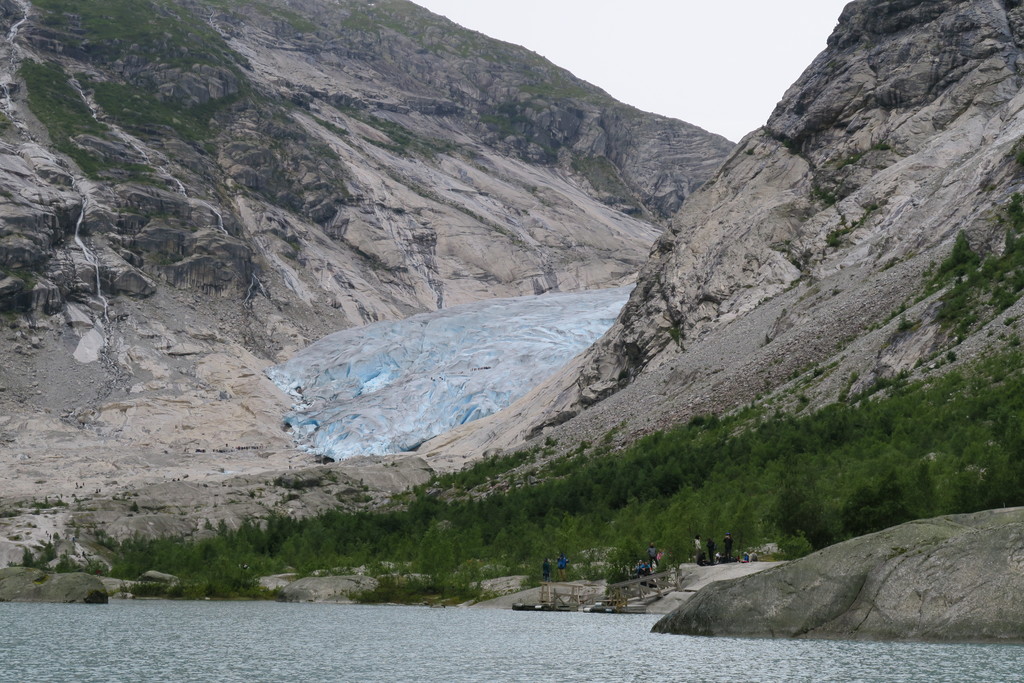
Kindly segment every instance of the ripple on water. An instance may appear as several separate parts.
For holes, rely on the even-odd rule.
[[[649,633],[658,616],[519,612],[488,610],[238,602],[117,601],[106,606],[0,603],[0,681],[209,681],[240,682],[296,680],[315,681],[404,681],[457,683],[475,681],[894,681],[946,682],[1019,680],[1024,664],[1024,648],[1016,646],[692,638]]]

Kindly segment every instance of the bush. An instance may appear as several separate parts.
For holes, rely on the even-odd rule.
[[[814,551],[814,549],[810,542],[802,532],[797,532],[797,535],[786,536],[778,542],[781,559],[788,560],[798,559],[807,555]]]

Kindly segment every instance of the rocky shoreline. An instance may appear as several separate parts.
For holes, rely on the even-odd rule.
[[[45,572],[37,569],[22,567],[0,568],[0,602],[34,602],[105,604],[109,601],[107,591],[102,579],[82,572],[57,574]]]
[[[1008,508],[910,522],[831,546],[803,558],[759,574],[707,586],[690,601],[654,625],[653,632],[707,636],[959,642],[1024,643],[1024,623],[1014,598],[1024,590],[1024,508]]]
[[[771,638],[810,638],[891,641],[1024,643],[1024,623],[1013,598],[1024,591],[1024,507],[1020,507],[918,520],[840,543],[791,562],[738,563],[708,567],[681,565],[677,589],[647,606],[647,613],[666,615],[652,628],[653,632],[684,635]],[[56,574],[25,567],[0,568],[0,602],[106,603],[108,599],[165,594],[150,588],[177,584],[175,576],[150,571],[132,582],[80,573]],[[299,577],[291,573],[260,578],[266,597],[286,602],[355,603],[378,588],[379,580],[365,575]],[[462,604],[458,607],[505,609],[538,601],[540,587],[521,588],[529,577],[516,576],[490,580],[480,587],[495,598]],[[597,592],[603,588],[602,582],[578,582]]]

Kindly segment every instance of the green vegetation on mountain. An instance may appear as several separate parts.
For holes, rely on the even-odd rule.
[[[294,31],[302,33],[315,33],[319,27],[308,18],[282,7],[277,7],[269,3],[256,0],[205,0],[205,4],[211,7],[215,7],[226,13],[233,14],[248,8],[253,10],[257,13],[271,19],[284,21],[289,24]]]
[[[103,137],[108,131],[107,126],[95,120],[87,105],[69,82],[69,77],[58,64],[24,61],[19,71],[19,76],[28,86],[28,103],[31,110],[46,128],[55,148],[71,157],[85,173],[91,176],[109,166],[103,160],[74,144],[72,137],[85,134]]]
[[[136,64],[140,58],[169,65],[190,68],[196,64],[233,67],[240,58],[228,48],[217,32],[183,10],[179,4],[158,0],[105,0],[101,2],[74,0],[35,0],[33,6],[44,13],[42,24],[60,33],[70,50],[79,50],[93,60],[104,63],[131,57]]]
[[[237,95],[210,101],[203,105],[188,107],[182,106],[172,101],[161,101],[145,90],[124,84],[98,81],[87,83],[93,89],[96,101],[115,123],[127,130],[135,132],[151,130],[155,127],[164,127],[173,130],[184,139],[196,142],[208,140],[212,136],[211,119],[215,113],[237,99]]]
[[[874,398],[851,405],[836,403],[803,418],[748,409],[732,416],[699,418],[682,427],[648,436],[623,452],[610,453],[607,446],[583,444],[568,458],[552,459],[540,450],[482,462],[474,469],[441,477],[395,501],[401,507],[387,512],[332,512],[306,521],[280,516],[232,530],[222,527],[214,538],[191,542],[169,539],[108,542],[117,576],[132,578],[153,567],[174,573],[214,595],[236,594],[246,578],[293,568],[303,573],[326,569],[343,573],[361,565],[375,575],[414,573],[418,592],[451,597],[464,596],[475,579],[512,573],[536,574],[542,558],[564,550],[573,558],[575,575],[617,578],[626,558],[637,557],[652,538],[667,551],[669,563],[687,562],[693,534],[718,538],[731,530],[739,551],[777,541],[784,556],[794,556],[914,518],[1024,504],[1024,355],[1013,350],[947,374],[911,384],[895,382]]]
[[[1024,196],[1016,192],[1001,213],[1000,221],[1007,226],[1003,253],[983,259],[972,250],[964,233],[960,233],[948,258],[936,269],[926,291],[935,291],[952,281],[952,285],[942,297],[943,305],[938,315],[939,321],[962,339],[978,321],[991,319],[1015,303],[1024,289],[1024,238],[1021,234],[1024,229]]]
[[[178,5],[156,0],[118,0],[84,3],[67,0],[42,0],[34,5],[43,12],[42,23],[57,34],[68,52],[101,66],[123,62],[131,66],[118,69],[127,82],[85,79],[81,84],[93,90],[96,101],[113,122],[133,131],[152,131],[153,127],[172,129],[188,141],[203,141],[211,136],[210,122],[213,115],[236,101],[239,94],[213,98],[202,104],[186,104],[160,91],[160,87],[174,81],[174,72],[188,73],[203,68],[219,69],[232,75],[245,93],[246,81],[239,66],[246,61],[230,49],[216,31]]]
[[[629,212],[642,213],[642,209],[633,198],[633,194],[622,180],[615,165],[604,156],[593,156],[581,157],[577,156],[573,160],[571,168],[585,177],[592,187],[598,192],[614,197],[620,201],[631,205]]]

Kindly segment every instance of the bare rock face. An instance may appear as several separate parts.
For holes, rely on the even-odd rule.
[[[0,570],[0,602],[48,602],[106,604],[109,600],[103,584],[99,577],[83,573],[51,574],[40,570],[22,567],[7,567]]]
[[[863,0],[849,4],[827,48],[790,90],[765,127],[748,137],[658,244],[619,329],[595,356],[617,354],[611,368],[630,374],[675,351],[669,332],[675,330],[681,340],[695,340],[708,330],[726,324],[803,280],[820,280],[843,268],[867,266],[865,273],[877,272],[915,253],[942,246],[962,228],[987,243],[994,228],[988,218],[1015,188],[1020,173],[1011,153],[1023,131],[1017,67],[1020,56],[1011,20],[1021,11],[981,2],[891,3]],[[590,377],[611,379],[594,368]]]
[[[942,0],[928,3],[859,0],[848,4],[826,49],[789,90],[765,126],[744,138],[714,177],[690,197],[656,245],[617,324],[575,364],[505,414],[437,444],[437,453],[515,447],[536,436],[593,440],[617,424],[624,439],[684,421],[698,413],[723,411],[770,394],[815,365],[835,367],[837,377],[859,376],[858,389],[894,372],[911,369],[958,342],[936,323],[937,298],[918,304],[929,268],[945,259],[958,232],[964,231],[977,253],[998,255],[1003,250],[1004,214],[1024,175],[1017,153],[1024,133],[1024,100],[1020,98],[1024,9],[1017,3]],[[915,324],[898,350],[888,348],[896,332],[890,322],[902,306]],[[812,406],[835,400],[843,388],[837,380],[811,399]],[[991,335],[981,329],[978,345]]]
[[[92,4],[67,13],[43,3],[0,0],[0,78],[6,90],[0,107],[0,461],[19,469],[19,484],[3,497],[52,494],[108,496],[147,473],[149,484],[184,476],[178,465],[188,459],[204,477],[311,464],[280,428],[288,400],[258,373],[322,336],[343,328],[493,297],[617,286],[631,282],[666,221],[724,158],[733,143],[687,124],[633,110],[523,48],[489,40],[403,0],[273,0],[252,5],[183,0],[170,8],[140,0],[137,21]],[[179,531],[173,519],[118,520],[118,534],[154,528]],[[81,463],[57,478],[37,466],[52,458]]]
[[[289,583],[280,589],[277,600],[283,602],[316,602],[349,603],[354,601],[349,597],[353,594],[372,590],[377,587],[378,581],[372,577],[355,575],[348,576],[306,577]]]
[[[689,602],[654,625],[654,632],[721,636],[1022,643],[1021,618],[1011,597],[1024,588],[1022,541],[1024,537],[1024,509],[1014,508],[912,522],[832,546],[809,556],[760,573],[703,587]]]

